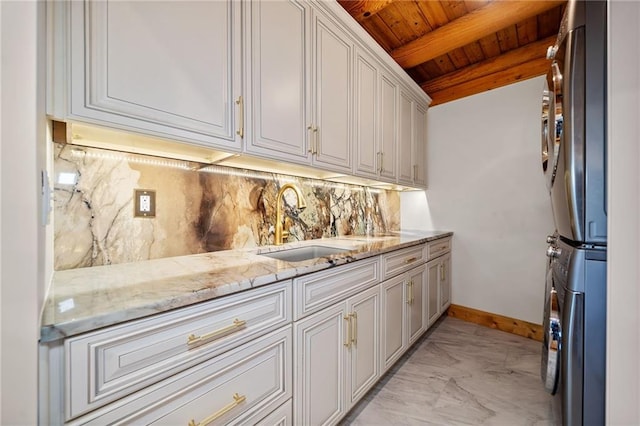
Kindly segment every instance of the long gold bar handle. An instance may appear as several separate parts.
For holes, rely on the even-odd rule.
[[[198,336],[190,334],[187,339],[188,339],[187,344],[191,345],[208,340],[212,338],[226,333],[235,329],[244,327],[246,324],[246,320],[240,320],[236,318],[233,323],[227,326],[217,330]]]
[[[445,265],[443,262],[441,265],[441,281],[445,281],[446,279],[446,270]]]
[[[239,393],[234,393],[233,397],[234,401],[230,403],[218,411],[209,416],[201,421],[202,422],[196,423],[193,419],[189,421],[188,426],[205,426],[211,423],[237,406],[246,400],[246,396],[237,394]]]
[[[417,257],[412,257],[408,259],[407,259],[404,261],[406,265],[407,264],[412,263],[416,261],[417,259]]]
[[[314,154],[313,145],[313,127],[314,126],[310,125],[306,129],[310,131],[308,143],[309,141],[308,153]]]
[[[380,172],[382,173],[384,170],[384,152],[380,152]]]
[[[348,348],[351,346],[351,316],[348,314],[343,317],[343,319],[348,322],[347,323],[347,328],[346,339],[344,343],[344,346]]]
[[[357,345],[357,314],[358,313],[354,312],[350,314],[350,315],[353,321],[352,322],[352,331],[351,342],[355,345]]]
[[[313,154],[317,155],[318,148],[319,142],[318,130],[319,130],[317,126],[314,126],[313,133],[314,131],[314,145]]]
[[[413,300],[413,282],[411,279],[407,284],[408,295],[407,298],[407,304],[412,304]]]
[[[238,121],[239,127],[236,132],[242,139],[244,136],[244,108],[243,97],[241,94],[236,101],[236,103],[239,107],[239,116]]]
[[[416,180],[417,180],[417,169],[418,165],[413,165],[413,179]]]

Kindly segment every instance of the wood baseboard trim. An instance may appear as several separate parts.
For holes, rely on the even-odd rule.
[[[466,307],[458,305],[451,304],[447,311],[449,316],[473,323],[525,337],[542,342],[543,334],[543,329],[542,325],[535,324],[525,321]]]

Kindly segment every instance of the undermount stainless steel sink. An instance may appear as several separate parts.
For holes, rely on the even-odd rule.
[[[315,246],[308,246],[263,253],[259,253],[259,255],[277,259],[289,262],[298,262],[306,260],[328,256],[353,250],[348,248],[343,248],[314,245]]]

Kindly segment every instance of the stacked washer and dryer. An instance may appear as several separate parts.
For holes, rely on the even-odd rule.
[[[545,305],[543,322],[545,333],[543,344],[541,373],[545,388],[553,395],[557,419],[564,425],[601,425],[605,423],[606,294],[607,212],[606,179],[606,1],[570,0],[567,5],[556,44],[548,49],[548,58],[552,61],[543,92],[542,121],[542,165],[550,195],[556,231],[548,237]]]

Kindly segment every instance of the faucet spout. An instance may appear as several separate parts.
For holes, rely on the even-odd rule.
[[[283,218],[282,201],[286,190],[290,189],[295,192],[297,200],[297,207],[300,211],[306,208],[306,203],[299,188],[297,188],[293,183],[287,183],[281,187],[277,194],[276,201],[276,217],[275,238],[274,245],[283,245],[284,239],[288,237],[289,232],[283,229]]]

